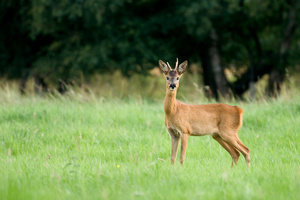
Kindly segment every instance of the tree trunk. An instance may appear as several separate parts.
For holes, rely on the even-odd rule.
[[[48,92],[48,86],[45,81],[43,77],[38,74],[35,74],[34,77],[34,88],[35,94],[42,95],[43,92]]]
[[[221,61],[218,49],[218,37],[216,32],[213,28],[210,33],[209,40],[209,44],[207,48],[208,51],[203,54],[202,57],[202,62],[204,75],[205,93],[208,98],[214,97],[217,100],[219,100],[220,94],[223,98],[228,99],[230,99],[228,83],[224,73],[224,71],[221,65]]]
[[[280,92],[282,83],[284,79],[284,75],[285,71],[284,70],[287,64],[287,60],[288,50],[291,44],[291,41],[295,31],[297,25],[296,21],[297,9],[297,5],[293,6],[291,6],[288,19],[289,21],[284,33],[284,37],[279,49],[279,59],[277,67],[273,69],[270,73],[269,77],[269,81],[267,89],[267,94],[271,97],[277,97]]]
[[[270,72],[269,79],[267,89],[267,93],[269,97],[277,97],[281,89],[282,81],[283,83],[284,77],[282,73],[281,74],[279,70],[274,69]]]
[[[211,61],[212,65],[212,70],[217,90],[221,95],[223,97],[227,99],[229,99],[229,92],[226,78],[224,72],[224,71],[221,65],[221,61],[218,49],[218,37],[216,33],[215,29],[212,29],[210,35],[212,43],[209,49],[209,54]]]
[[[210,60],[211,60],[208,52],[203,52],[201,55],[202,64],[203,70],[204,91],[206,97],[209,99],[213,98],[218,99],[217,91],[213,76],[211,64]],[[205,48],[208,49],[209,47]]]

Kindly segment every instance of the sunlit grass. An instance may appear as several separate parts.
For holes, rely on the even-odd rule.
[[[30,92],[23,97],[18,93],[17,85],[2,85],[0,100],[0,199],[165,199],[297,199],[300,195],[300,111],[299,92],[296,87],[284,88],[282,96],[275,100],[262,99],[255,102],[232,102],[231,104],[238,105],[244,109],[244,122],[239,135],[244,144],[251,149],[251,168],[247,168],[242,155],[237,166],[231,169],[231,156],[210,137],[190,137],[185,166],[180,166],[178,158],[174,167],[170,165],[171,142],[164,126],[163,102],[164,88],[151,98],[138,95],[130,98],[107,96],[102,96],[92,88],[82,91],[73,89],[65,96],[53,93],[40,97]],[[194,93],[189,96],[184,96],[187,92],[181,83],[179,99],[195,103],[208,103],[205,98],[193,98]],[[160,99],[157,95],[162,92]],[[164,82],[158,84],[164,86]]]

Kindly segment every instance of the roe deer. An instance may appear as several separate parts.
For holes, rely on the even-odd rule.
[[[178,58],[174,69],[171,69],[169,63],[165,63],[161,60],[159,60],[159,65],[166,78],[166,93],[164,105],[165,119],[165,125],[172,141],[171,164],[174,165],[176,159],[179,141],[181,138],[181,144],[180,163],[183,165],[187,148],[189,136],[197,136],[210,135],[232,156],[232,166],[237,164],[240,155],[239,150],[245,158],[247,165],[250,166],[250,150],[239,140],[237,133],[242,124],[242,118],[243,110],[236,106],[230,106],[225,104],[193,105],[186,104],[176,100],[176,95],[179,84],[179,79],[186,70],[188,63],[186,60],[178,66]]]

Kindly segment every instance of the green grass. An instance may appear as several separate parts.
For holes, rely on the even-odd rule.
[[[170,166],[171,141],[164,126],[163,96],[160,101],[98,99],[94,97],[89,100],[76,100],[66,97],[50,97],[46,98],[28,97],[15,97],[14,93],[2,98],[0,105],[0,199],[146,199],[298,199],[300,195],[300,99],[280,99],[272,102],[246,103],[238,103],[244,110],[244,124],[239,133],[240,138],[251,151],[251,167],[247,168],[242,155],[237,166],[231,169],[231,157],[221,146],[210,137],[190,137],[185,164],[182,168],[177,158],[175,166]]]

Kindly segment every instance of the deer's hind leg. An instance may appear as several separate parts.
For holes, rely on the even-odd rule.
[[[239,151],[237,151],[234,147],[230,145],[222,139],[219,135],[216,134],[212,136],[214,140],[215,139],[229,154],[230,154],[232,158],[232,164],[231,166],[233,167],[235,163],[236,166],[240,155]]]
[[[249,148],[244,145],[240,140],[238,137],[237,133],[229,134],[224,134],[224,133],[220,135],[223,140],[227,143],[235,148],[242,153],[245,158],[246,163],[249,167],[250,165],[251,160],[250,157],[250,152]]]

